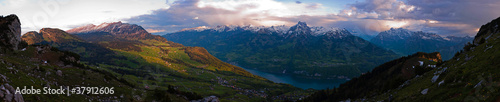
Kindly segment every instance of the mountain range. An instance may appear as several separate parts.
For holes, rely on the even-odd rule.
[[[99,24],[97,25],[88,25],[65,31],[55,28],[44,28],[37,32],[33,31],[27,33],[22,36],[22,40],[33,46],[38,45],[48,45],[58,49],[73,52],[81,58],[80,62],[85,65],[89,66],[106,73],[122,82],[128,83],[131,87],[143,90],[147,90],[160,95],[167,94],[186,96],[183,100],[195,100],[210,96],[219,97],[220,100],[225,101],[246,100],[261,101],[269,99],[276,99],[281,95],[292,92],[301,92],[305,91],[287,84],[278,84],[250,73],[241,68],[221,61],[207,52],[204,48],[198,47],[191,47],[169,41],[160,36],[150,34],[139,25],[117,22]],[[160,101],[163,96],[154,96],[156,98],[148,98],[153,96],[146,94],[138,97],[137,101]],[[291,100],[295,100],[306,96],[287,97]]]
[[[415,54],[388,62],[379,66],[370,72],[353,79],[341,85],[337,88],[318,91],[302,101],[376,101],[414,101],[418,102],[427,101],[482,101],[495,102],[500,101],[500,90],[499,69],[500,63],[497,63],[500,57],[500,39],[500,26],[500,18],[498,18],[482,26],[472,42],[467,44],[449,60],[443,62],[439,61],[439,55],[435,53],[432,54],[420,53]]]
[[[161,36],[153,35],[138,25],[119,22],[105,23],[98,25],[88,25],[65,31],[55,28],[45,28],[21,35],[20,19],[16,15],[0,16],[0,99],[7,102],[42,101],[160,101],[164,102],[213,101],[309,101],[313,102],[332,101],[449,101],[500,101],[500,76],[499,72],[500,44],[500,17],[482,26],[475,37],[442,37],[433,33],[417,32],[401,29],[392,29],[381,33],[374,38],[370,42],[354,35],[345,29],[318,27],[309,27],[304,21],[290,27],[284,26],[225,26],[188,28],[178,32]],[[235,65],[271,72],[309,78],[327,78],[350,79],[334,89],[317,90],[303,90],[287,84],[274,83],[264,78],[254,75]],[[37,88],[50,87],[113,87],[115,93],[103,95],[88,94],[55,95],[39,94],[15,94],[15,88],[24,86]]]
[[[284,26],[273,26],[269,27],[257,26],[231,26],[201,27],[185,29],[175,33],[167,34],[163,36],[168,40],[190,46],[198,46],[206,48],[210,53],[224,61],[232,63],[247,68],[257,69],[261,71],[282,74],[290,74],[296,76],[315,78],[342,78],[346,79],[357,76],[370,70],[377,65],[398,57],[395,53],[379,47],[359,37],[352,35],[347,29],[319,27],[310,27],[304,22],[299,22],[295,25],[290,27]]]
[[[410,55],[419,52],[429,52],[427,53],[436,52],[441,52],[443,60],[447,60],[452,58],[456,52],[460,51],[465,45],[468,42],[472,41],[474,38],[467,36],[463,37],[459,37],[453,36],[442,37],[436,34],[419,31],[416,32],[401,28],[396,29],[392,28],[390,30],[379,33],[377,36],[370,40],[370,42],[387,49],[393,51],[398,54],[404,56]]]

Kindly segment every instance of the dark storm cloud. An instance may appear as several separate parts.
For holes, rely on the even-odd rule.
[[[409,0],[405,1],[389,0],[367,0],[364,2],[358,2],[354,4],[350,4],[350,8],[345,9],[342,13],[351,13],[352,15],[350,18],[383,20],[404,20],[412,22],[405,26],[405,28],[411,28],[411,30],[421,30],[429,32],[434,32],[443,35],[456,35],[460,36],[469,35],[475,35],[477,28],[486,23],[500,16],[500,12],[496,12],[496,10],[500,9],[500,0]],[[435,21],[438,23],[429,23],[429,21]],[[425,23],[422,21],[428,21]]]
[[[411,16],[415,19],[434,19],[440,21],[457,22],[474,25],[475,26],[479,26],[488,22],[500,16],[500,12],[496,11],[500,9],[500,0],[408,0],[408,4],[417,6],[420,9],[415,12],[411,13]]]
[[[439,21],[443,23],[449,23],[449,25],[435,26],[429,25],[428,28],[441,33],[451,35],[455,34],[459,35],[463,35],[467,34],[472,36],[476,34],[476,29],[490,21],[500,16],[500,12],[496,11],[500,9],[500,0],[408,0],[407,4],[416,6],[419,9],[410,13],[408,17],[400,16],[399,18],[424,19],[430,19]]]

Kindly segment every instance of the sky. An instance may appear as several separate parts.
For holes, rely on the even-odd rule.
[[[92,24],[97,25],[106,22],[115,22],[120,21],[128,23],[137,24],[142,26],[151,33],[160,34],[165,34],[175,32],[185,28],[190,28],[202,26],[233,25],[245,25],[266,26],[283,25],[292,26],[301,21],[307,22],[308,26],[318,26],[344,28],[370,35],[375,35],[382,31],[388,30],[391,28],[403,28],[415,31],[421,31],[435,33],[444,36],[474,36],[478,31],[480,26],[496,18],[500,17],[500,5],[500,0],[0,0],[0,15],[17,14],[21,20],[22,28],[22,32],[35,31],[45,27],[58,28],[66,30],[85,25]]]

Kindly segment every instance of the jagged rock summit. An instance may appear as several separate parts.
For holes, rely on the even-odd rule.
[[[310,27],[307,26],[306,22],[300,22],[299,20],[298,24],[297,24],[293,26],[289,29],[287,34],[285,35],[288,37],[295,37],[302,36],[304,37],[311,34],[311,32],[312,32]]]

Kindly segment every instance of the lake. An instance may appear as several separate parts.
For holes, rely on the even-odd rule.
[[[314,79],[304,78],[294,77],[291,75],[275,74],[259,71],[254,69],[246,68],[242,67],[242,68],[255,75],[256,75],[260,76],[277,83],[283,83],[290,84],[296,87],[298,87],[304,89],[312,88],[315,89],[323,89],[337,87],[341,84],[347,81],[348,80],[342,79]]]

